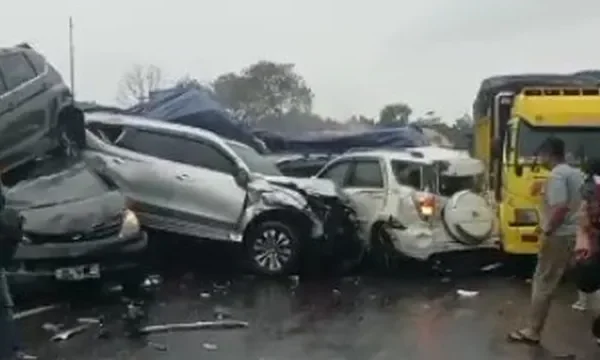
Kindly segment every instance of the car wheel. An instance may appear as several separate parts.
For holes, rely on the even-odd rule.
[[[246,251],[251,269],[260,274],[273,276],[286,274],[292,272],[295,268],[299,258],[300,252],[300,243],[298,233],[291,227],[279,221],[266,221],[259,224],[250,231],[245,240]]]

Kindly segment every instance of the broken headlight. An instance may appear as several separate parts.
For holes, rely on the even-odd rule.
[[[134,212],[130,210],[126,210],[123,215],[123,221],[121,229],[119,236],[122,238],[125,238],[133,236],[139,233],[140,229],[140,224],[138,219]]]

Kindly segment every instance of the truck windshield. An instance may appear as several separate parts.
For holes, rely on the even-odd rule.
[[[567,159],[576,162],[580,162],[582,158],[600,153],[600,127],[535,127],[529,124],[525,121],[520,121],[517,134],[517,155],[521,162],[525,162],[532,161],[542,143],[550,136],[557,137],[564,140]]]

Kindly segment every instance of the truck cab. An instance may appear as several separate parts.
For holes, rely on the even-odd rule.
[[[537,153],[542,143],[550,136],[561,138],[565,142],[568,161],[579,167],[585,158],[600,154],[600,87],[596,79],[575,75],[517,75],[491,78],[483,82],[474,105],[475,130],[474,135],[474,156],[484,161],[486,168],[486,184],[495,205],[503,251],[512,254],[530,255],[537,253],[539,245],[535,229],[540,223],[541,193],[532,193],[535,182],[545,182],[549,172],[537,164]]]

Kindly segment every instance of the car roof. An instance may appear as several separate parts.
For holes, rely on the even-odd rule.
[[[343,157],[372,156],[383,158],[389,160],[396,160],[407,161],[426,164],[430,164],[437,161],[449,161],[459,159],[468,159],[470,157],[466,151],[445,148],[433,146],[425,146],[423,147],[414,147],[402,149],[379,149],[367,150],[351,151],[341,156]]]
[[[220,143],[234,143],[238,145],[247,146],[243,144],[232,140],[222,138],[213,132],[195,127],[183,125],[155,119],[140,116],[98,111],[99,112],[86,112],[85,115],[86,121],[97,122],[107,124],[129,126],[147,129],[153,129],[161,131],[183,133],[203,138]]]

